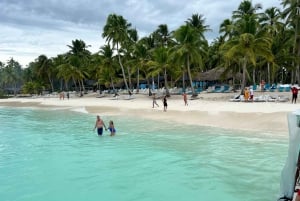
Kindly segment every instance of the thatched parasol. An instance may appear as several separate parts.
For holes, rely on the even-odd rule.
[[[208,71],[199,73],[196,78],[197,78],[198,81],[211,81],[222,80],[226,80],[234,78],[237,79],[241,79],[242,75],[241,73],[235,73],[233,76],[232,72],[226,72],[225,74],[225,69],[223,68],[215,68]]]

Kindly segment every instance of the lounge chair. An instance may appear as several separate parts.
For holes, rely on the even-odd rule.
[[[253,101],[256,102],[266,102],[267,100],[267,96],[261,95],[262,96],[254,97]]]
[[[234,102],[240,102],[241,100],[241,95],[235,95],[234,97],[229,100],[229,101]]]
[[[288,102],[289,100],[289,98],[285,96],[279,95],[277,99],[277,101],[282,102]]]

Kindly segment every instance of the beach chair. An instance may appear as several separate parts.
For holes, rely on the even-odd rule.
[[[223,92],[224,88],[224,86],[215,86],[215,90],[212,92],[216,93],[220,93]]]
[[[232,98],[228,100],[231,102],[240,102],[241,100],[240,96],[242,95],[237,94],[239,95],[236,95]]]
[[[254,97],[253,101],[256,102],[266,102],[267,100],[267,96],[263,95],[256,97]]]
[[[229,85],[225,85],[223,91],[221,92],[225,93],[229,93],[230,91],[230,86]]]

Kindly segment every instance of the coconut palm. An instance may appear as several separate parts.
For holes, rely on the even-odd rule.
[[[266,9],[265,12],[260,15],[259,20],[260,24],[262,29],[264,29],[269,33],[272,38],[275,38],[278,34],[281,29],[282,31],[282,29],[284,25],[281,21],[281,13],[279,9],[275,7],[273,7]],[[267,63],[268,83],[271,83],[271,76],[270,63]],[[273,69],[276,65],[274,65],[275,63],[272,65]],[[276,54],[276,52],[272,52],[274,53],[275,56]],[[272,50],[275,50],[273,47]],[[274,72],[274,68],[272,71]]]
[[[37,75],[41,77],[43,79],[45,75],[47,80],[48,80],[51,87],[52,92],[54,91],[54,87],[53,82],[54,82],[54,78],[53,73],[54,75],[55,71],[54,67],[52,63],[52,60],[46,57],[48,56],[45,55],[41,55],[36,59],[35,64]]]
[[[206,20],[203,15],[195,14],[193,14],[192,17],[187,20],[186,23],[192,27],[194,27],[198,32],[202,40],[206,40],[205,39],[204,33],[208,31],[212,31],[210,30],[208,25],[205,25],[205,20]]]
[[[89,77],[88,70],[91,54],[87,49],[90,45],[86,45],[84,41],[76,39],[72,41],[72,45],[67,46],[71,49],[70,50],[66,56],[66,61],[67,61],[69,65],[73,66],[75,72],[74,72],[73,76],[75,76],[74,79],[78,79],[79,85],[81,90],[85,91],[84,80]]]
[[[203,43],[204,42],[200,40],[200,35],[198,31],[194,28],[187,24],[182,26],[174,32],[174,37],[177,43],[174,47],[171,48],[171,58],[179,65],[183,65],[187,70],[188,76],[190,81],[190,85],[192,90],[192,96],[197,96],[197,95],[193,86],[193,83],[191,71],[191,67],[192,63],[193,65],[201,67],[203,63],[203,56],[201,55],[202,51],[201,47],[202,47]]]
[[[232,20],[228,19],[225,19],[221,24],[219,29],[219,33],[223,34],[222,37],[226,38],[224,39],[228,39],[232,38],[232,37],[235,33],[235,27]]]
[[[300,55],[300,0],[282,0],[282,4],[284,7],[284,9],[282,13],[284,18],[287,19],[287,24],[294,28],[294,42],[293,53],[295,56],[296,54],[299,59]],[[295,61],[296,67],[296,77],[299,84],[300,82],[300,61],[298,60]]]
[[[112,47],[116,49],[118,57],[118,61],[122,71],[123,79],[126,88],[129,94],[130,93],[131,93],[128,86],[124,68],[122,62],[120,53],[120,49],[129,38],[128,33],[129,28],[130,30],[131,25],[132,24],[128,23],[126,19],[125,19],[121,16],[114,14],[110,14],[107,19],[106,23],[103,29],[103,34],[101,35],[105,38],[108,43],[112,43]]]
[[[170,60],[169,53],[169,49],[165,47],[161,46],[163,47],[156,48],[153,53],[153,58],[157,67],[163,71],[164,77],[164,86],[166,91],[166,95],[169,97],[170,95],[168,83],[168,75],[167,73],[170,67],[169,60]]]
[[[15,97],[17,94],[17,89],[20,84],[21,84],[22,78],[22,72],[21,65],[16,61],[12,58],[7,62],[7,65],[3,68],[2,75],[2,81],[4,84],[4,85],[8,86],[13,89]]]
[[[241,87],[242,89],[246,86],[246,81],[247,65],[251,64],[255,66],[257,57],[259,56],[265,58],[272,63],[273,57],[271,50],[272,40],[270,37],[266,36],[264,32],[260,32],[255,35],[249,33],[245,33],[235,37],[230,40],[223,45],[222,48],[225,53],[224,54],[225,61],[227,61],[227,65],[232,60],[237,58],[241,59],[242,67],[242,83]]]
[[[115,91],[114,82],[116,75],[116,70],[117,68],[114,55],[113,52],[113,50],[109,44],[101,47],[99,53],[100,53],[101,61],[100,67],[97,72],[98,77],[100,77],[101,74],[106,75],[104,76],[108,78],[110,85],[111,86],[112,86],[114,93]]]

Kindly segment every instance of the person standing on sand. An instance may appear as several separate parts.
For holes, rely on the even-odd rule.
[[[164,108],[164,112],[168,111],[167,110],[167,105],[168,107],[167,102],[167,96],[164,96],[163,101]]]
[[[244,93],[244,97],[246,102],[248,102],[250,94],[248,88],[245,88]]]
[[[97,127],[97,131],[98,135],[102,135],[103,133],[103,127],[104,127],[106,131],[107,129],[107,128],[104,123],[102,119],[101,119],[99,115],[97,115],[97,117],[94,129],[94,131]]]
[[[184,91],[183,95],[183,99],[186,107],[188,105],[187,100],[187,95]]]
[[[156,95],[154,93],[152,99],[153,97],[153,107],[152,107],[153,109],[155,104],[158,108],[159,106],[156,101]]]
[[[298,89],[295,85],[291,88],[292,94],[292,103],[295,103],[296,104],[297,97],[298,93]]]
[[[254,95],[253,86],[250,86],[250,96],[249,100],[253,102]]]

